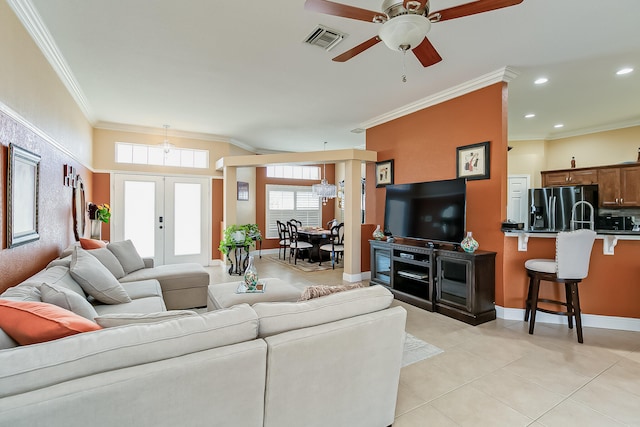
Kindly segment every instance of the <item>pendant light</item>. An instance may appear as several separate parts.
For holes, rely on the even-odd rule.
[[[326,179],[326,164],[327,163],[323,162],[323,170],[324,168],[323,177],[320,183],[312,185],[312,191],[315,196],[322,198],[322,204],[326,206],[328,199],[336,198],[337,192],[336,185],[327,183],[329,182]],[[326,146],[327,142],[324,142],[324,149],[326,152]]]
[[[173,144],[169,143],[168,136],[168,130],[169,126],[170,125],[167,124],[163,125],[163,126],[165,130],[165,136],[164,141],[160,144],[159,144],[162,148],[165,155],[166,156],[168,155],[171,150],[174,146]]]

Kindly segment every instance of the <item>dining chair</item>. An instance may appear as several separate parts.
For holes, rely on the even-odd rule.
[[[335,269],[335,265],[339,257],[344,254],[344,223],[341,223],[332,227],[331,228],[330,239],[330,243],[325,244],[320,246],[320,251],[331,252],[332,268]],[[319,265],[323,264],[322,263],[322,252],[320,252],[320,258]]]
[[[278,220],[277,221],[277,229],[279,237],[279,249],[278,256],[280,260],[280,253],[283,249],[283,256],[286,260],[287,254],[287,249],[289,248],[290,244],[289,231],[286,224]]]
[[[297,264],[297,257],[301,250],[307,250],[309,261],[311,260],[311,249],[313,246],[311,243],[303,241],[299,241],[298,228],[298,224],[292,221],[288,222],[290,243],[289,246],[289,263],[292,254],[294,258],[294,264]]]
[[[569,329],[573,329],[573,319],[575,319],[578,342],[583,344],[583,339],[578,285],[588,274],[591,254],[596,235],[594,231],[586,229],[575,230],[577,231],[559,232],[556,238],[556,252],[555,259],[531,259],[524,262],[527,273],[530,278],[524,318],[525,322],[529,320],[529,334],[533,334],[537,311],[553,314],[567,316]],[[546,281],[565,285],[565,301],[561,301],[543,298],[539,298],[540,281]],[[566,307],[566,311],[555,311],[538,307],[539,302],[554,304]]]
[[[288,222],[292,223],[297,224],[295,225],[299,228],[302,227],[302,223],[301,221],[294,218],[295,219],[292,219]]]

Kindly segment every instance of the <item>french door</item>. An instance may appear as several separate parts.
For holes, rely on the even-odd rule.
[[[196,262],[206,266],[210,259],[209,209],[210,189],[209,179],[203,178],[113,174],[114,191],[112,225],[112,235],[115,241],[131,239],[142,257],[153,257],[156,265],[186,262]]]

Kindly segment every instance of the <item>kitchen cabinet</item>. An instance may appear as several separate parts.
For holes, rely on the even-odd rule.
[[[596,184],[598,181],[598,170],[594,168],[588,169],[578,169],[554,171],[546,171],[541,173],[542,177],[542,183],[543,187],[577,185],[583,185]]]
[[[598,170],[599,200],[599,206],[611,208],[622,207],[640,207],[640,165],[634,165],[632,166],[609,167]]]

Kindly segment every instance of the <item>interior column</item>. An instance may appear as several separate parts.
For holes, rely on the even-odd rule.
[[[223,171],[223,199],[224,203],[223,212],[223,218],[224,228],[237,223],[237,167],[224,166]]]
[[[345,163],[345,216],[344,220],[345,226],[344,243],[345,247],[344,258],[344,267],[343,280],[353,282],[361,280],[361,247],[360,243],[361,235],[361,208],[360,204],[361,184],[361,160],[347,160]]]

